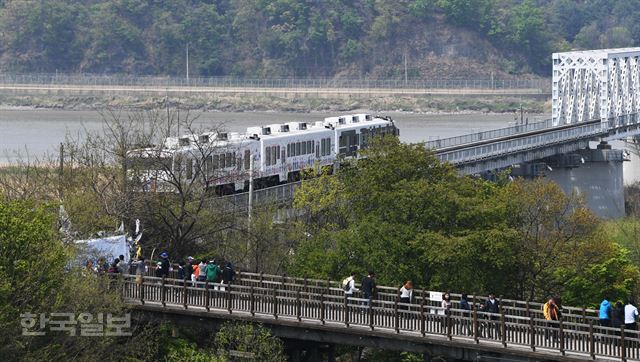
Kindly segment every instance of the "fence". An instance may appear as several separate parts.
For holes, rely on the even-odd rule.
[[[169,87],[200,87],[223,88],[276,88],[299,89],[424,89],[471,89],[494,90],[533,90],[543,94],[551,93],[551,81],[546,79],[406,79],[329,78],[256,78],[234,77],[172,77],[84,74],[57,74],[0,74],[0,84],[11,85],[48,85],[125,86],[156,87],[162,88]]]
[[[524,315],[510,314],[503,299],[499,313],[487,313],[474,306],[469,310],[458,309],[456,304],[448,311],[424,297],[411,304],[399,303],[398,299],[386,300],[381,298],[369,300],[337,293],[303,289],[303,285],[282,280],[274,285],[265,284],[265,275],[259,279],[254,275],[247,274],[232,284],[204,283],[193,284],[162,278],[145,277],[137,280],[131,275],[123,275],[120,287],[124,298],[130,303],[152,304],[162,309],[173,306],[176,310],[198,308],[219,313],[241,313],[250,319],[258,314],[263,317],[270,316],[275,320],[283,319],[298,321],[304,329],[306,322],[312,325],[323,324],[341,325],[347,329],[353,326],[364,327],[379,332],[379,336],[401,334],[416,337],[431,335],[443,336],[454,342],[473,341],[477,344],[500,344],[505,347],[534,351],[538,349],[592,359],[603,357],[624,360],[640,358],[640,335],[639,331],[596,326],[592,320],[574,321],[564,318],[557,321],[547,321],[529,307]]]

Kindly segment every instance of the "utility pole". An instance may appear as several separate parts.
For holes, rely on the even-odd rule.
[[[408,79],[407,62],[407,53],[405,49],[404,56],[404,69],[405,87],[408,83]]]
[[[186,80],[188,86],[189,84],[189,42],[187,42],[186,47]]]
[[[167,133],[166,137],[168,138],[170,137],[171,123],[169,108],[168,93],[168,88],[166,88],[165,101],[165,105],[167,116]]]
[[[253,192],[253,177],[254,161],[253,156],[254,155],[250,154],[249,171],[249,184],[248,207],[248,214],[247,237],[247,256],[249,261],[249,254],[251,243],[251,228],[252,214]]]
[[[63,194],[63,188],[64,188],[63,184],[64,174],[63,175],[64,169],[64,145],[61,141],[60,145],[59,154],[59,196],[60,200],[62,200],[64,195]]]

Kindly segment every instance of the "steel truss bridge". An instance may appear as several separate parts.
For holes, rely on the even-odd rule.
[[[213,321],[238,320],[266,324],[278,336],[297,340],[357,346],[370,346],[421,353],[429,360],[434,357],[473,360],[504,358],[511,360],[545,360],[568,361],[601,360],[614,361],[640,360],[640,331],[599,326],[596,310],[581,308],[563,307],[560,321],[545,321],[542,312],[542,304],[525,301],[501,299],[499,314],[485,313],[479,308],[486,300],[477,296],[470,296],[471,311],[460,309],[460,294],[452,294],[452,308],[446,313],[437,297],[443,293],[425,290],[415,290],[412,304],[398,303],[398,288],[379,286],[377,296],[369,302],[357,292],[347,298],[337,281],[300,278],[243,272],[238,274],[231,285],[208,283],[193,283],[175,279],[144,276],[142,283],[136,283],[135,275],[122,275],[119,281],[110,281],[118,286],[126,303],[144,319],[161,320],[169,319],[192,326],[199,321],[202,325],[211,327]]]

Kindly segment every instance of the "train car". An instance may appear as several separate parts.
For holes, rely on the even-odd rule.
[[[216,194],[226,194],[248,190],[249,181],[252,179],[256,188],[273,186],[281,183],[299,180],[302,170],[314,166],[328,167],[347,158],[358,158],[358,151],[365,148],[372,137],[380,135],[398,135],[399,133],[392,120],[387,117],[376,117],[366,114],[354,114],[335,117],[330,117],[316,123],[294,122],[247,128],[246,133],[218,133],[212,132],[195,135],[167,138],[161,147],[141,149],[130,152],[132,157],[138,164],[136,176],[144,179],[145,190],[165,191],[177,182],[200,182],[208,189],[214,190]]]
[[[324,166],[332,164],[335,156],[331,149],[333,142],[333,131],[327,128],[320,122],[313,124],[302,122],[292,122],[290,123],[269,125],[265,127],[259,127],[249,128],[247,132],[253,137],[260,139],[260,152],[262,156],[254,177],[257,186],[272,186],[280,183],[300,180],[300,172],[304,169],[316,165]]]

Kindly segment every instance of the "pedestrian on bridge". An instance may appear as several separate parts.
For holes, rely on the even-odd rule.
[[[219,268],[215,261],[216,260],[211,260],[207,265],[205,270],[206,276],[206,281],[209,283],[216,283],[218,280]],[[215,290],[219,290],[219,286],[215,286]]]
[[[610,327],[611,325],[611,315],[612,307],[610,302],[609,301],[609,296],[605,296],[604,300],[601,302],[599,311],[599,315],[600,325],[606,327]]]
[[[192,277],[194,272],[193,261],[194,261],[193,257],[189,256],[187,259],[187,261],[184,266],[184,283],[189,286],[189,282],[193,280]]]
[[[365,301],[363,301],[363,305],[367,306],[370,304],[374,294],[376,286],[375,275],[373,271],[369,271],[367,276],[362,280],[361,284],[361,288]]]
[[[400,300],[399,298],[400,303],[409,304],[411,303],[413,294],[413,284],[411,280],[407,280],[400,289],[399,291],[400,295]],[[408,309],[408,306],[403,306],[402,310],[403,309]]]
[[[229,285],[231,284],[236,273],[233,267],[231,262],[227,262],[225,267],[224,268],[221,273],[222,281],[222,285],[220,289],[221,291],[225,291],[225,285]]]
[[[612,309],[611,314],[611,319],[612,327],[620,329],[619,328],[624,324],[625,314],[625,310],[624,306],[622,302],[618,301]]]
[[[543,306],[543,313],[544,317],[547,322],[547,327],[545,330],[545,339],[549,340],[550,330],[554,331],[552,333],[553,342],[557,339],[556,323],[555,322],[559,320],[560,315],[559,308],[556,302],[556,298],[550,298]]]
[[[628,299],[624,308],[625,318],[624,323],[625,321],[625,329],[630,330],[636,330],[637,326],[636,321],[638,317],[638,309],[633,305],[633,301]]]
[[[198,270],[197,281],[200,282],[205,282],[206,280],[206,271],[207,263],[206,259],[203,258],[198,266]]]
[[[483,307],[482,311],[486,313],[491,313],[488,317],[490,320],[489,324],[493,324],[493,328],[489,325],[488,331],[489,337],[493,339],[493,334],[492,332],[495,328],[497,338],[501,338],[500,326],[498,322],[494,322],[498,320],[498,315],[500,312],[500,306],[499,302],[495,297],[495,295],[491,293],[488,298]]]
[[[345,296],[345,298],[352,297],[354,292],[359,291],[355,286],[355,282],[356,272],[352,272],[349,277],[345,278],[342,282],[342,286]]]

